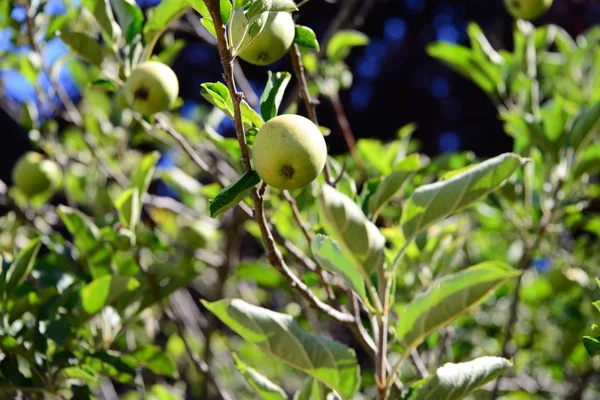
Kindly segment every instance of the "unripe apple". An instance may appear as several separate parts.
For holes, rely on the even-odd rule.
[[[233,45],[237,45],[246,32],[243,42],[236,47],[244,49],[239,55],[240,58],[252,64],[263,66],[271,64],[284,56],[292,45],[295,35],[295,25],[290,13],[286,12],[266,12],[258,18],[266,18],[266,21],[258,34],[252,38],[248,28],[247,32],[248,21],[245,16],[243,9],[237,9],[234,14],[231,25],[231,35]],[[247,46],[246,44],[251,41]]]
[[[263,181],[273,187],[280,189],[298,189],[307,185],[318,177],[324,167],[327,157],[327,150],[325,141],[318,127],[305,117],[290,114],[278,116],[265,123],[256,136],[252,150],[252,158],[255,170]]]
[[[154,61],[149,61],[138,65],[126,80],[124,88],[127,101],[133,110],[145,115],[149,115],[169,109],[174,103],[178,95],[179,87],[177,76],[170,67],[162,63]]]
[[[534,20],[542,16],[552,6],[553,0],[504,0],[506,8],[513,17],[528,20]]]
[[[62,173],[59,165],[55,162],[46,158],[38,152],[27,152],[19,159],[13,169],[12,173],[13,181],[16,186],[28,199],[46,193],[53,193],[60,186],[62,178]]]

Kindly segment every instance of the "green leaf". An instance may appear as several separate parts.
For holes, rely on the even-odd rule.
[[[64,43],[75,53],[87,61],[98,67],[100,67],[104,58],[103,51],[96,39],[86,34],[78,32],[70,32],[60,32],[59,36]]]
[[[120,29],[115,20],[109,0],[83,0],[82,5],[92,13],[95,19],[105,33],[110,39],[115,40],[120,33]]]
[[[235,299],[226,299],[211,303],[203,301],[204,306],[221,320],[225,324],[244,339],[252,343],[271,356],[309,375],[335,390],[345,399],[351,399],[358,389],[360,383],[359,368],[354,351],[342,344],[328,338],[311,334],[301,329],[293,317],[248,304],[241,300]]]
[[[58,214],[69,232],[73,235],[75,247],[85,256],[98,246],[98,242],[100,237],[100,233],[99,229],[90,218],[78,210],[66,206],[60,205],[58,208]]]
[[[589,355],[593,357],[599,354],[600,354],[600,337],[583,336],[582,340],[584,346]]]
[[[105,79],[98,79],[89,83],[88,86],[102,89],[107,91],[108,92],[116,92],[119,88],[119,86],[113,82]]]
[[[262,117],[266,122],[277,115],[279,106],[283,98],[287,86],[291,78],[291,74],[288,72],[276,72],[268,71],[268,80],[264,91],[260,99],[260,106]]]
[[[128,229],[133,229],[138,224],[141,215],[141,211],[139,190],[136,188],[129,188],[120,194],[114,202],[114,204],[117,210],[121,224]]]
[[[110,305],[114,302],[121,296],[138,288],[140,284],[136,279],[129,277],[107,275],[94,280],[86,285],[81,291],[81,305],[88,317],[100,312],[105,306]]]
[[[230,19],[232,11],[232,5],[230,0],[219,0],[220,10],[221,17],[223,24],[227,24]]]
[[[210,13],[206,5],[204,0],[186,0],[189,5],[193,8],[204,18],[201,19],[211,18]],[[213,26],[213,32],[214,30],[214,24]],[[211,22],[212,24],[212,19]]]
[[[172,23],[178,19],[188,9],[189,5],[186,0],[163,0],[153,9],[152,14],[146,23],[143,29],[143,36],[146,46],[145,53],[150,54],[157,40],[168,27]]]
[[[294,395],[294,400],[326,400],[326,389],[322,383],[312,378],[308,378],[305,382],[301,389]]]
[[[315,33],[311,28],[304,26],[300,25],[296,25],[295,30],[295,35],[294,42],[299,46],[300,46],[318,51],[320,51],[320,46]]]
[[[404,185],[421,167],[420,157],[419,154],[412,154],[395,166],[390,174],[384,178],[377,188],[376,192],[372,195],[369,201],[369,212],[376,218],[388,202],[401,190]]]
[[[210,18],[201,18],[200,22],[207,30],[212,36],[216,38],[216,29],[213,20]]]
[[[142,32],[144,17],[143,13],[134,0],[112,0],[112,4],[123,32],[127,43],[131,43],[136,36]]]
[[[140,207],[142,206],[143,197],[147,192],[154,175],[156,165],[161,155],[157,152],[152,152],[144,157],[135,167],[132,173],[131,187],[138,190]]]
[[[265,12],[292,12],[298,10],[293,0],[253,0],[250,4],[247,15],[247,19],[250,21],[255,17]]]
[[[70,322],[64,318],[60,320],[54,321],[47,326],[46,330],[45,335],[52,340],[59,346],[64,346],[72,334],[72,327]]]
[[[214,83],[205,83],[201,85],[201,95],[213,105],[218,108],[231,118],[234,119],[234,112],[233,103],[228,89],[226,85],[220,82]],[[263,124],[262,118],[249,106],[247,102],[242,101],[240,106],[244,125],[248,128],[253,127],[260,128]]]
[[[133,352],[122,357],[122,360],[133,367],[141,366],[148,369],[157,375],[165,376],[175,378],[177,374],[177,369],[164,350],[157,346],[153,345],[149,345],[138,349]]]
[[[363,299],[366,299],[365,283],[364,278],[360,271],[361,268],[356,266],[353,262],[345,257],[337,242],[327,236],[319,234],[312,240],[311,249],[313,254],[321,266],[328,271],[340,275],[348,286]]]
[[[464,398],[487,383],[495,379],[501,375],[507,370],[512,367],[512,363],[504,358],[496,357],[481,357],[471,361],[462,363],[448,363],[438,369],[435,375],[418,382],[409,392],[404,398],[404,400],[426,400],[430,399],[441,400],[459,400]]]
[[[571,146],[576,150],[577,150],[586,145],[592,137],[600,131],[600,101],[588,109],[583,109],[576,118],[569,133],[569,141]]]
[[[420,187],[415,191],[404,206],[401,219],[402,228],[407,239],[410,240],[436,222],[445,218],[476,202],[499,187],[521,166],[527,161],[516,154],[506,153],[481,163],[449,179]]]
[[[361,266],[363,276],[369,276],[382,266],[385,261],[385,239],[377,227],[367,219],[360,207],[347,196],[328,185],[324,185],[317,201],[319,213],[319,220],[326,233],[338,242],[347,258],[356,257]]]
[[[592,174],[600,172],[600,143],[593,145],[587,146],[582,152],[577,161],[574,174],[575,177],[579,177],[585,173]]]
[[[429,289],[415,298],[412,302],[399,312],[400,317],[396,329],[396,336],[399,343],[404,347],[405,351],[409,351],[418,345],[427,336],[433,332],[449,324],[485,299],[490,294],[507,280],[518,276],[521,272],[501,262],[484,262],[443,278],[431,285]]]
[[[326,54],[330,61],[340,61],[345,59],[349,55],[352,48],[359,46],[366,46],[369,42],[369,38],[366,34],[353,30],[339,30],[331,39],[326,50]]]
[[[9,319],[9,324],[20,318],[25,312],[29,312],[35,315],[38,309],[44,305],[44,304],[58,293],[57,289],[53,287],[49,288],[45,288],[37,292],[30,292],[19,297],[8,307]]]
[[[285,391],[262,375],[257,371],[247,365],[234,353],[233,358],[238,371],[243,375],[247,382],[263,400],[288,400]]]
[[[16,256],[7,274],[5,289],[6,298],[10,298],[12,294],[16,289],[26,278],[31,272],[34,266],[35,261],[42,244],[40,239],[36,239],[29,242]]]
[[[246,196],[248,191],[260,182],[260,178],[255,171],[248,171],[237,181],[222,189],[216,197],[210,201],[210,211],[211,217],[215,218],[238,204]]]
[[[493,81],[482,71],[473,57],[471,49],[460,45],[449,43],[438,42],[427,45],[427,52],[430,56],[438,59],[465,77],[478,85],[481,89],[490,94],[495,92],[496,87]]]

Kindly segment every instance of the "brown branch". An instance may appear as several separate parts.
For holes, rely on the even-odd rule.
[[[307,242],[309,252],[311,251],[312,239],[311,234],[307,230],[305,226],[301,216],[295,200],[289,193],[290,192],[284,190],[283,193],[284,198],[286,199],[290,206],[294,217]],[[335,300],[335,295],[332,288],[327,281],[325,276],[325,272],[321,266],[316,261],[316,271],[320,279],[326,290],[328,298],[331,302]]]
[[[306,284],[291,271],[285,262],[281,253],[275,244],[274,239],[266,220],[262,195],[267,185],[263,183],[259,189],[253,189],[252,193],[254,202],[254,215],[260,229],[266,252],[267,257],[271,265],[277,269],[294,289],[311,304],[335,320],[345,323],[354,321],[354,317],[350,313],[341,312],[321,301],[310,289]],[[215,25],[220,57],[224,72],[224,78],[233,101],[235,127],[241,154],[242,163],[245,171],[250,170],[249,153],[245,138],[240,106],[243,97],[242,93],[237,92],[233,75],[233,59],[227,39],[225,28],[221,19],[218,0],[209,0],[206,4]]]
[[[337,92],[332,94],[328,97],[333,106],[336,118],[350,153],[357,167],[364,170],[364,164],[357,150],[355,137],[352,130],[350,122],[348,120],[342,103]]]
[[[339,311],[320,300],[310,289],[306,284],[291,271],[285,262],[281,253],[274,243],[274,239],[272,233],[268,228],[263,205],[263,200],[259,191],[254,190],[255,215],[262,234],[266,250],[266,254],[270,264],[276,268],[283,276],[291,287],[297,291],[306,300],[316,308],[323,312],[336,321],[344,323],[354,323],[355,319],[350,313]]]

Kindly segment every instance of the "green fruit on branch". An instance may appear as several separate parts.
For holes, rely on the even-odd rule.
[[[232,44],[238,48],[243,49],[239,55],[242,59],[252,64],[263,66],[271,64],[280,59],[287,53],[293,42],[295,35],[295,25],[290,13],[286,12],[268,12],[264,13],[258,17],[258,22],[252,24],[248,28],[248,21],[245,16],[243,9],[237,9],[234,14],[231,25],[231,32]],[[253,32],[254,28],[260,32]]]
[[[504,0],[506,8],[513,17],[528,20],[534,20],[540,17],[548,11],[552,5],[553,0]]]
[[[252,158],[255,170],[263,181],[269,185],[278,189],[287,190],[303,188],[317,178],[323,169],[327,158],[327,149],[325,141],[318,127],[305,117],[290,114],[278,116],[265,123],[256,136],[252,151]]]
[[[347,196],[328,185],[323,185],[322,190],[317,200],[320,222],[327,234],[337,241],[361,263],[365,275],[371,275],[385,263],[385,238],[374,224],[368,220],[358,205]]]
[[[53,194],[60,186],[62,179],[62,173],[59,165],[55,162],[45,158],[42,154],[35,152],[27,152],[19,159],[13,169],[12,174],[13,181],[17,188],[28,198],[32,198],[42,194]]]
[[[129,76],[125,83],[125,96],[132,109],[144,115],[148,115],[167,110],[173,105],[178,96],[179,86],[177,77],[173,70],[168,66],[162,63],[153,61],[149,61],[138,65]]]

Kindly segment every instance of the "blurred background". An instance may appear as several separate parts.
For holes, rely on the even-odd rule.
[[[494,47],[510,49],[512,45],[512,20],[504,9],[502,0],[367,0],[357,2],[357,17],[348,19],[344,27],[362,30],[372,38],[368,46],[354,50],[348,60],[355,82],[351,90],[343,92],[341,97],[356,137],[393,138],[398,128],[410,122],[416,122],[419,128],[414,136],[424,145],[422,151],[427,154],[473,149],[481,157],[495,155],[511,148],[510,137],[501,133],[502,127],[493,105],[475,85],[428,56],[424,50],[428,43],[440,40],[457,43],[468,43],[466,29],[468,22],[475,21],[481,26]],[[206,103],[200,95],[200,83],[219,80],[221,68],[217,53],[211,45],[198,39],[197,34],[181,29],[175,35],[187,43],[173,64],[181,83],[182,114],[191,118]],[[9,116],[10,111],[35,95],[34,87],[28,79],[14,70],[4,68],[0,73],[0,88],[2,95],[0,118],[2,145],[0,149],[0,179],[10,183],[10,171],[15,161],[29,146],[26,134]],[[573,35],[577,35],[595,23],[600,23],[600,0],[555,0],[552,9],[535,24],[557,23]],[[302,7],[297,22],[312,26],[320,39],[338,12],[341,0],[312,0]],[[333,154],[347,151],[330,103],[324,102],[317,108],[321,124],[333,130],[327,141]],[[260,96],[267,78],[265,68],[254,67],[241,61],[253,91]],[[17,38],[11,37],[11,29],[0,29],[0,54],[26,52],[28,46],[15,44]],[[68,50],[59,38],[52,38],[44,47],[44,62],[50,65]],[[65,13],[72,7],[79,7],[79,0],[50,0],[43,11],[55,15]],[[75,101],[79,95],[79,90],[67,67],[59,75],[60,83]],[[9,21],[0,21],[0,26],[20,24],[25,20],[24,9],[14,8]],[[226,118],[218,130],[226,136],[233,135],[233,124]],[[292,70],[288,60],[284,59],[269,68],[273,70]],[[40,113],[48,118],[52,108],[47,104],[38,104]],[[137,0],[141,8],[157,5],[157,0]],[[42,73],[39,84],[47,88],[49,83]]]

